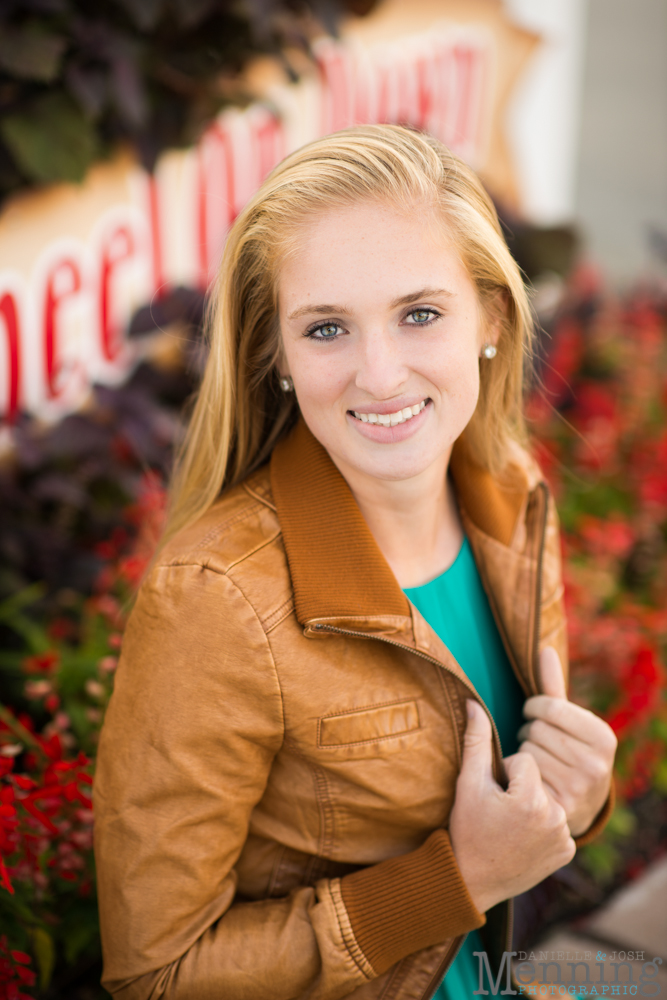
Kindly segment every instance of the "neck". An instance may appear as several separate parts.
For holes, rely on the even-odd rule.
[[[449,455],[443,460],[416,477],[407,480],[389,481],[366,476],[354,469],[340,469],[348,483],[362,514],[384,557],[402,588],[419,586],[438,576],[452,564],[464,539],[451,478],[447,474]]]

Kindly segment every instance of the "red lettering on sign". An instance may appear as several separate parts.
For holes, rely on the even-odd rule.
[[[19,413],[21,369],[20,337],[17,305],[14,296],[7,291],[0,299],[0,316],[3,320],[6,333],[9,364],[8,369],[8,398],[5,417],[8,423],[13,423]]]
[[[78,265],[69,257],[56,262],[47,279],[44,313],[44,345],[45,379],[48,398],[55,399],[62,391],[63,386],[58,386],[58,379],[61,372],[61,362],[58,338],[58,313],[63,303],[81,290],[81,275]]]
[[[433,108],[432,71],[432,60],[421,58],[416,61],[414,70],[416,75],[417,93],[417,103],[416,116],[413,123],[416,128],[425,129]]]
[[[462,146],[474,139],[474,128],[472,100],[473,96],[473,79],[478,53],[468,48],[457,46],[453,52],[456,68],[458,111],[454,128],[455,141]]]
[[[135,251],[135,241],[127,226],[118,226],[103,247],[102,256],[99,305],[100,309],[100,331],[102,352],[105,359],[109,361],[115,361],[120,351],[118,332],[113,321],[111,295],[111,282],[115,271],[118,266],[133,256]]]

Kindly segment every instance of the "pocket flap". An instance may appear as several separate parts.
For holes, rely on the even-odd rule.
[[[320,718],[318,726],[318,747],[330,747],[366,743],[401,735],[420,728],[420,722],[417,702],[413,700],[371,706],[366,708]]]

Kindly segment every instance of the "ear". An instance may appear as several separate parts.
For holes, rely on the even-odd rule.
[[[506,289],[498,289],[485,295],[482,301],[482,342],[497,346],[508,315],[508,293]]]
[[[286,359],[282,343],[282,338],[280,338],[277,352],[275,358],[274,365],[279,377],[284,377],[290,375],[289,366]]]

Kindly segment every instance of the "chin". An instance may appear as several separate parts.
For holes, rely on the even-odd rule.
[[[441,453],[431,455],[416,454],[407,454],[403,456],[371,457],[365,456],[356,456],[345,461],[356,468],[362,474],[384,481],[402,481],[418,477],[429,469],[433,464],[441,459]]]

